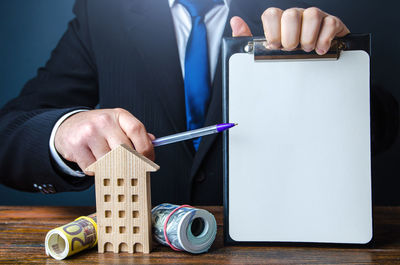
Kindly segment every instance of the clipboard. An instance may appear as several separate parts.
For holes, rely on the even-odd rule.
[[[223,39],[222,51],[223,61],[223,122],[235,122],[239,125],[224,134],[223,146],[224,180],[224,239],[226,244],[286,242],[315,243],[366,244],[372,239],[371,161],[370,132],[370,34],[357,34],[334,40],[331,50],[324,56],[298,50],[289,52],[268,50],[264,47],[265,39],[247,37]]]

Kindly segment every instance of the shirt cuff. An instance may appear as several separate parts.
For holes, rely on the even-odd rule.
[[[74,170],[67,165],[61,157],[57,151],[55,147],[55,136],[57,131],[59,127],[66,119],[75,114],[79,112],[87,111],[89,110],[82,109],[80,110],[76,110],[68,113],[61,117],[56,123],[53,128],[50,136],[49,145],[51,157],[53,158],[57,165],[63,173],[68,174],[68,175],[81,178],[86,176],[82,171],[78,170]]]

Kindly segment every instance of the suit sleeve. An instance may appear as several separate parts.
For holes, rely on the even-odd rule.
[[[66,175],[59,171],[50,157],[49,140],[52,129],[58,119],[67,113],[77,109],[94,108],[98,101],[98,89],[95,63],[91,48],[87,19],[86,2],[78,0],[75,4],[74,9],[75,18],[69,24],[67,30],[52,53],[46,65],[38,70],[37,75],[24,86],[19,96],[8,103],[0,111],[0,139],[1,144],[0,151],[0,182],[5,185],[17,189],[27,191],[38,191],[37,187],[43,184],[47,185],[51,184],[57,192],[64,191],[75,191],[88,188],[93,182],[93,177],[76,178]]]

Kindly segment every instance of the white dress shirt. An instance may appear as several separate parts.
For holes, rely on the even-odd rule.
[[[223,0],[225,4],[215,6],[206,13],[204,21],[207,29],[207,37],[209,52],[211,83],[214,78],[219,55],[221,41],[228,16],[230,4],[231,0]],[[186,48],[187,43],[192,27],[190,14],[183,5],[179,4],[177,0],[168,0],[173,20],[180,60],[183,77],[185,76],[185,71],[184,67]],[[58,120],[53,129],[49,140],[50,150],[52,157],[63,172],[69,175],[77,177],[83,177],[86,175],[82,172],[73,170],[64,162],[56,150],[55,145],[55,135],[59,126],[60,126],[62,122],[72,115],[78,112],[88,110],[78,110],[66,114]]]

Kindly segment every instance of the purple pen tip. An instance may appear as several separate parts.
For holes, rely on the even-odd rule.
[[[233,127],[237,125],[237,123],[225,123],[223,124],[218,124],[217,127],[217,131],[220,132],[224,131]]]

